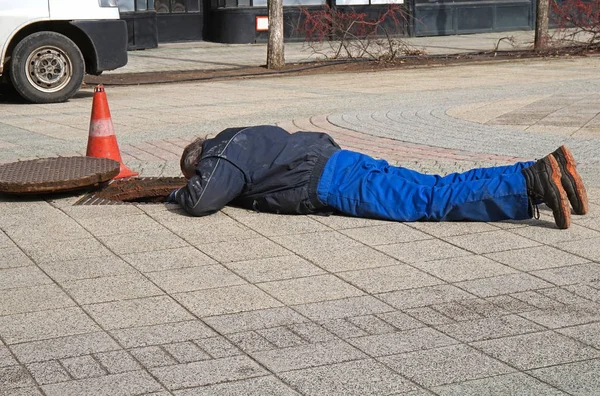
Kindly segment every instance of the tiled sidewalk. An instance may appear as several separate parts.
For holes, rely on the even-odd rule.
[[[351,84],[337,76],[113,89],[108,93],[117,133],[127,164],[145,176],[177,176],[179,152],[192,137],[224,126],[275,122],[290,130],[306,129],[331,133],[344,147],[358,149],[416,169],[439,173],[530,158],[565,142],[573,147],[589,187],[592,208],[587,216],[574,216],[572,227],[563,232],[554,227],[550,212],[542,208],[541,220],[494,223],[395,223],[335,216],[290,216],[261,214],[230,207],[204,219],[187,217],[177,206],[160,204],[88,206],[74,205],[81,197],[68,195],[43,199],[0,199],[0,395],[212,395],[596,395],[600,386],[600,189],[597,137],[592,129],[584,136],[511,127],[529,105],[543,107],[552,122],[571,122],[581,130],[595,118],[592,105],[555,108],[552,98],[569,97],[590,104],[600,91],[597,76],[598,59],[576,61],[459,68],[357,75]],[[90,98],[83,96],[66,104],[47,106],[0,105],[0,161],[81,152],[85,146]],[[570,118],[572,111],[585,108],[586,117]],[[489,76],[510,75],[501,82]]]

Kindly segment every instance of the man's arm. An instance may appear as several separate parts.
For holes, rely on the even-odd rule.
[[[245,186],[245,181],[244,174],[236,167],[226,160],[218,158],[212,158],[202,160],[198,174],[189,179],[187,185],[173,192],[168,199],[178,203],[190,214],[194,216],[204,216],[217,212],[230,202],[239,196]]]

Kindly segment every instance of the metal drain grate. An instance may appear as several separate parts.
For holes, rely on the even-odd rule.
[[[187,180],[181,177],[146,177],[144,178],[132,178],[121,180],[113,181],[105,187],[99,190],[87,194],[77,201],[74,205],[120,205],[143,204],[154,204],[163,203],[170,192],[185,185]]]

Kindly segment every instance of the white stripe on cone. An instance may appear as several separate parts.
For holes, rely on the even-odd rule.
[[[91,121],[90,125],[89,136],[96,137],[103,137],[115,135],[113,125],[111,119],[100,119]]]

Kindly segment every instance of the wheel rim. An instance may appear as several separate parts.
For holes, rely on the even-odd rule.
[[[59,91],[65,87],[70,82],[72,75],[72,64],[68,56],[59,48],[52,46],[43,46],[31,52],[27,60],[26,67],[26,72],[28,80],[33,87],[42,92],[47,93],[51,93]]]

